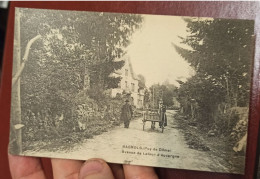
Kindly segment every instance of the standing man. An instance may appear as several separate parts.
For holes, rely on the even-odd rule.
[[[133,115],[133,113],[131,105],[129,104],[129,100],[127,99],[126,98],[125,103],[122,107],[121,112],[121,120],[125,121],[124,122],[124,126],[125,128],[129,128],[130,121]]]
[[[167,120],[166,111],[166,107],[167,106],[163,105],[163,101],[160,101],[159,106],[159,115],[162,122],[159,122],[159,125],[161,129],[163,124],[164,126],[163,127],[167,126]]]

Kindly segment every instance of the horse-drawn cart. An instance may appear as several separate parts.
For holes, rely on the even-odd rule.
[[[157,109],[149,109],[151,110],[146,110],[143,114],[143,131],[145,128],[145,124],[147,121],[151,121],[151,129],[155,130],[155,126],[156,122],[158,122],[162,132],[163,133],[165,125],[166,120],[166,116],[164,112],[162,112]]]

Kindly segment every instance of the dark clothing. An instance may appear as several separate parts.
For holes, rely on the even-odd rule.
[[[164,121],[164,126],[167,126],[167,121],[166,110],[166,106],[162,106],[161,110],[160,108],[159,111],[160,117],[162,121]],[[159,126],[162,127],[163,122],[160,122],[159,121]]]
[[[121,120],[124,121],[124,127],[127,128],[129,127],[130,121],[133,115],[133,113],[131,105],[130,106],[127,102],[126,104],[124,104],[121,110]]]

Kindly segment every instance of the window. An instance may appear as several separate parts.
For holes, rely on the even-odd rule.
[[[128,88],[128,84],[126,80],[125,83],[125,88]]]

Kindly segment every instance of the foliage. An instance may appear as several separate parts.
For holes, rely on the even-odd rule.
[[[144,76],[140,74],[137,75],[137,76],[139,80],[138,81],[138,85],[139,89],[145,89],[146,87],[145,82],[146,84],[146,80]]]
[[[146,87],[144,90],[144,97],[143,101],[144,107],[147,107],[145,108],[149,107],[149,104],[151,100],[150,97],[150,93],[148,89]]]
[[[173,98],[176,94],[176,86],[175,86],[171,84],[163,84],[165,85],[155,84],[157,85],[152,85],[150,88],[151,93],[150,100],[151,104],[150,105],[155,108],[157,108],[160,100],[163,100],[164,105],[168,106],[172,106],[173,104]]]
[[[226,112],[229,108],[238,106],[243,107],[248,107],[250,85],[251,69],[253,53],[253,44],[252,37],[254,32],[253,21],[245,20],[215,19],[188,18],[184,20],[187,22],[187,31],[191,34],[186,37],[179,37],[182,39],[182,43],[190,48],[185,48],[175,45],[174,46],[176,50],[190,65],[196,72],[196,74],[185,82],[180,82],[179,94],[178,98],[185,113],[189,114],[195,111],[197,120],[205,122],[205,124],[215,124],[217,120],[218,122],[216,113],[220,113],[219,116]],[[221,120],[222,128],[225,122]]]
[[[116,88],[120,79],[111,75],[116,70],[121,68],[125,62],[117,60],[124,54],[124,48],[128,45],[130,37],[134,30],[139,27],[142,20],[141,16],[129,14],[102,13],[90,12],[91,13],[72,11],[60,11],[32,9],[19,9],[21,17],[21,52],[24,52],[27,42],[39,34],[43,37],[34,43],[30,51],[29,58],[25,65],[24,71],[21,76],[21,88],[22,118],[26,119],[26,112],[30,109],[31,113],[43,115],[48,112],[51,120],[58,116],[64,115],[64,119],[68,126],[74,124],[73,114],[75,107],[83,101],[78,98],[79,94],[85,96],[92,97],[97,103],[103,99],[104,93],[107,89]]]

